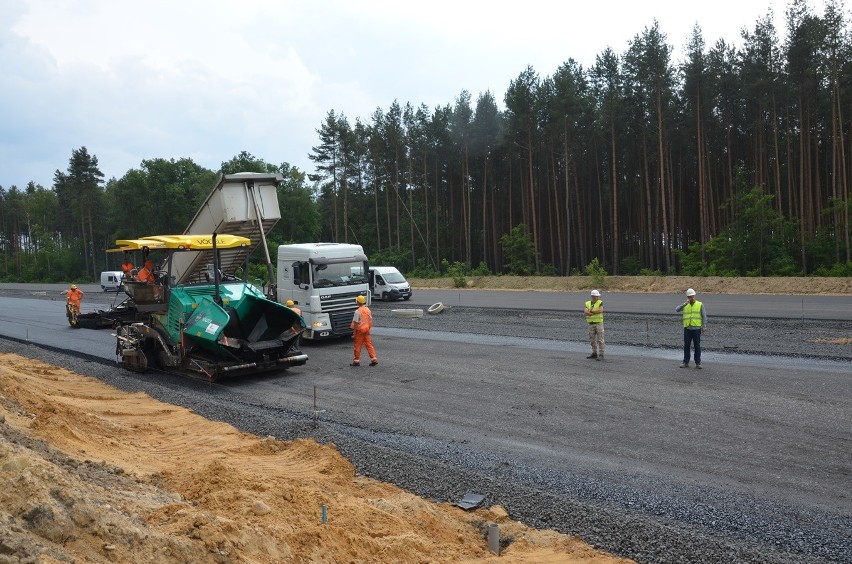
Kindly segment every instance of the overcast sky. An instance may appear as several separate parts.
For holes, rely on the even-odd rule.
[[[787,0],[720,0],[702,3],[664,0],[593,2],[560,1],[332,0],[0,0],[0,186],[24,188],[30,180],[51,188],[54,170],[66,171],[72,150],[84,146],[95,155],[106,178],[119,178],[148,158],[188,158],[212,170],[244,150],[273,164],[287,162],[307,172],[314,172],[308,155],[319,140],[316,132],[330,110],[368,123],[375,108],[387,109],[394,101],[433,108],[452,103],[464,89],[470,92],[474,104],[479,94],[490,90],[500,106],[509,83],[529,65],[544,79],[571,57],[587,69],[608,46],[621,55],[634,37],[658,20],[678,62],[695,23],[701,27],[708,49],[719,38],[740,46],[740,32],[773,10],[781,38]],[[810,0],[811,9],[822,15],[823,0]]]

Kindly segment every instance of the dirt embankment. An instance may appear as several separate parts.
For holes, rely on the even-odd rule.
[[[209,421],[184,408],[161,403],[142,393],[128,394],[70,371],[11,354],[0,356],[0,562],[186,562],[241,563],[300,562],[450,562],[615,564],[630,562],[596,550],[579,539],[551,531],[532,529],[510,518],[500,506],[469,511],[419,498],[397,487],[356,475],[353,466],[332,447],[305,440],[286,442],[245,434],[226,424]],[[502,555],[498,557],[489,552],[486,536],[490,523],[499,525]]]
[[[757,278],[735,277],[639,276],[607,276],[597,280],[588,276],[549,277],[545,276],[486,276],[466,278],[467,287],[473,289],[563,291],[583,291],[595,288],[608,291],[639,292],[680,293],[691,287],[701,294],[817,294],[837,295],[852,294],[852,277],[763,277]],[[416,278],[408,280],[415,289],[448,289],[456,287],[453,278],[440,278],[430,279]]]

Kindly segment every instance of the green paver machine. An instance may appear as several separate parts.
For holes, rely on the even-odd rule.
[[[289,308],[267,298],[261,289],[232,275],[222,275],[218,251],[248,247],[251,242],[247,237],[215,233],[199,235],[164,235],[116,241],[119,252],[142,252],[144,261],[154,251],[165,253],[164,270],[158,271],[153,284],[127,279],[125,286],[142,320],[116,326],[116,353],[121,366],[141,373],[152,367],[213,381],[228,377],[254,374],[305,364],[308,357],[299,350],[299,336],[305,325],[301,316]],[[171,269],[174,254],[203,253],[213,259],[201,280],[177,284]]]

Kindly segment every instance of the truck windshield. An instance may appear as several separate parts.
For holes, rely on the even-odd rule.
[[[367,279],[363,263],[357,262],[349,263],[327,264],[316,264],[312,265],[312,274],[314,287],[319,288],[324,288],[340,286],[344,286],[367,283]]]

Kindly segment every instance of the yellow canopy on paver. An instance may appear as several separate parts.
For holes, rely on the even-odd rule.
[[[200,251],[213,249],[213,234],[190,235],[184,234],[182,235],[159,235],[149,236],[138,239],[116,240],[118,248],[106,250],[109,252],[118,252],[137,251],[145,249],[152,250],[195,250]],[[251,242],[249,238],[235,235],[223,234],[216,234],[216,247],[220,249],[229,249],[250,246]]]

